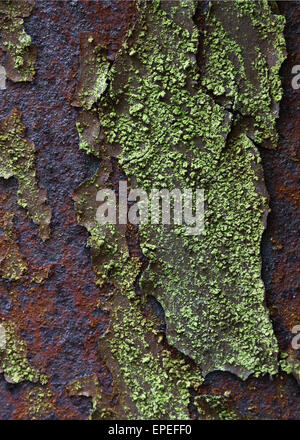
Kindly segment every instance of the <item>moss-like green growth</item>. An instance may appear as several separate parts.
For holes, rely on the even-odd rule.
[[[110,62],[106,59],[107,51],[99,42],[99,36],[91,34],[88,38],[85,33],[81,38],[80,47],[80,55],[81,73],[73,104],[74,106],[83,107],[88,110],[91,109],[92,105],[98,100],[107,87],[107,74],[110,67]]]
[[[9,0],[5,2],[1,2],[0,9],[0,21],[1,43],[3,48],[6,53],[6,57],[5,66],[8,78],[13,81],[17,82],[24,81],[32,81],[34,77],[35,73],[34,67],[36,59],[36,50],[31,44],[31,37],[27,35],[24,29],[24,18],[30,15],[34,2],[30,0],[23,0],[19,1],[13,0]]]
[[[17,239],[13,224],[13,220],[14,214],[11,212],[2,211],[1,213],[0,226],[3,230],[4,234],[0,241],[0,261],[1,265],[0,269],[0,273],[3,278],[8,279],[14,281],[19,279],[23,274],[27,268],[27,265],[23,258],[21,254],[17,243]]]
[[[190,387],[197,388],[201,383],[201,375],[183,359],[173,357],[171,352],[159,345],[158,340],[161,334],[154,322],[144,317],[143,312],[146,306],[146,297],[136,298],[133,285],[139,269],[138,261],[124,256],[120,266],[116,268],[116,273],[119,278],[122,296],[112,299],[110,337],[100,344],[101,350],[105,359],[109,359],[109,365],[113,366],[114,380],[119,382],[117,387],[121,387],[123,382],[129,391],[127,399],[129,410],[128,417],[135,418],[153,419],[166,418],[183,419],[188,417],[187,407],[190,399]]]
[[[110,74],[111,86],[100,101],[99,116],[108,144],[129,178],[135,177],[138,187],[148,190],[154,188],[203,188],[205,192],[205,232],[200,236],[186,237],[184,227],[171,228],[145,225],[139,227],[144,249],[150,245],[155,246],[155,257],[142,276],[142,284],[145,290],[157,298],[165,310],[168,327],[168,341],[197,362],[205,373],[217,369],[233,371],[245,378],[250,374],[276,373],[277,369],[277,346],[269,318],[264,307],[264,290],[260,275],[260,242],[268,207],[259,154],[251,139],[268,141],[274,146],[275,100],[267,81],[278,83],[278,71],[268,64],[269,57],[275,54],[282,60],[282,47],[264,45],[265,38],[252,29],[257,25],[233,12],[228,3],[213,4],[207,18],[207,32],[204,39],[203,72],[197,71],[198,32],[192,20],[196,4],[188,1],[184,8],[174,11],[169,3],[155,2],[146,7],[143,18],[135,28],[113,66]],[[245,35],[237,32],[232,36],[225,28],[225,22],[230,27],[246,25],[256,38],[250,43],[254,47],[249,66],[246,54]],[[266,10],[265,3],[255,2],[257,20],[272,22],[271,12]],[[283,21],[279,19],[273,33],[281,35]],[[239,117],[233,118],[232,111],[239,113]]]
[[[100,123],[96,113],[91,111],[84,111],[79,114],[76,124],[80,142],[79,143],[79,147],[84,150],[89,154],[92,154],[99,157],[99,145],[101,144],[100,137]]]
[[[31,13],[32,10],[34,6],[35,0],[4,0],[6,1],[1,1],[0,6],[0,14],[2,14],[10,18],[11,19],[18,17],[28,17]]]
[[[141,269],[139,263],[129,256],[123,227],[100,227],[95,220],[95,199],[97,190],[109,186],[112,167],[109,156],[116,157],[131,184],[148,191],[154,188],[205,189],[205,232],[201,235],[187,236],[185,226],[141,225],[138,230],[142,249],[150,263],[140,277],[144,293],[155,296],[165,311],[168,343],[194,360],[204,375],[214,370],[228,370],[244,378],[251,374],[275,374],[277,370],[277,344],[264,303],[264,288],[261,278],[260,244],[268,211],[267,196],[256,141],[272,147],[276,145],[275,121],[280,97],[278,70],[283,58],[282,18],[272,14],[266,2],[243,2],[251,9],[248,15],[230,2],[213,2],[207,17],[200,71],[197,64],[199,33],[192,19],[197,4],[192,1],[165,2],[157,0],[140,6],[141,18],[129,34],[108,75],[109,85],[98,102],[102,147],[84,148],[102,159],[99,172],[80,189],[76,197],[79,220],[91,234],[89,242],[99,287],[110,285],[112,293],[108,303],[111,316],[110,329],[99,344],[120,395],[118,402],[121,417],[186,417],[190,384],[197,385],[198,368],[189,371],[188,362],[161,345],[161,337],[154,322],[145,318],[146,296],[137,296],[133,287]],[[264,31],[273,24],[267,40]],[[78,132],[85,130],[80,124]]]
[[[252,117],[252,123],[246,127],[247,134],[256,142],[271,147],[276,147],[277,137],[275,124],[278,113],[278,104],[282,95],[282,90],[279,72],[281,65],[285,58],[285,43],[283,33],[285,18],[281,15],[272,14],[268,1],[253,2],[245,0],[229,1],[224,0],[221,8],[213,4],[208,15],[204,37],[204,56],[202,85],[216,96],[222,96],[223,101],[235,112],[241,116]]]
[[[125,235],[125,229],[109,225],[102,227],[96,221],[96,206],[90,207],[90,200],[95,198],[97,191],[110,172],[110,166],[104,160],[102,173],[98,176],[98,180],[92,179],[82,186],[75,196],[77,212],[79,212],[79,222],[86,226],[91,235],[88,243],[91,248],[93,266],[99,287],[109,284],[111,292],[105,304],[105,310],[110,313],[110,327],[100,341],[100,351],[113,376],[114,387],[119,396],[116,404],[109,403],[106,397],[89,385],[89,395],[93,397],[94,408],[91,417],[112,418],[152,419],[169,418],[188,418],[187,406],[190,398],[190,388],[197,388],[202,381],[201,374],[194,365],[186,361],[180,354],[173,353],[163,345],[163,334],[159,329],[158,320],[146,314],[147,297],[136,297],[134,286],[135,281],[141,269],[141,264],[138,259],[129,256]],[[83,392],[81,388],[76,391],[78,395]]]
[[[25,139],[25,127],[21,121],[21,113],[15,108],[8,117],[0,120],[0,150],[1,154],[0,161],[0,177],[7,179],[13,176],[18,180],[18,204],[28,211],[30,217],[39,227],[40,234],[43,240],[49,238],[49,227],[51,216],[50,208],[46,204],[46,191],[38,186],[35,167],[35,147],[33,143]]]
[[[24,405],[27,410],[29,416],[31,420],[43,420],[47,415],[55,412],[55,406],[54,402],[55,402],[53,394],[48,386],[42,386],[37,383],[34,387],[25,394]]]
[[[281,357],[280,364],[281,369],[288,374],[293,374],[299,385],[300,383],[300,364],[299,360],[295,354],[293,353],[281,353]]]
[[[206,394],[204,395],[200,395],[195,397],[194,402],[198,410],[200,420],[239,420],[247,418],[243,416],[234,408],[230,400],[230,399],[223,395],[210,395]]]
[[[19,339],[14,326],[10,321],[1,321],[1,325],[5,330],[5,344],[0,346],[0,368],[5,374],[6,380],[13,383],[18,383],[23,381],[38,382],[42,384],[47,383],[47,377],[34,369],[27,360],[27,352],[26,347],[23,341]]]

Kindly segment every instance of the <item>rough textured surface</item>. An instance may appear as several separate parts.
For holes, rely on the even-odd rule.
[[[159,57],[148,57],[145,65],[151,75],[148,62],[153,59],[153,71],[171,70],[169,76],[175,75],[180,93],[182,81],[188,77],[191,81],[182,96],[182,102],[193,105],[182,110],[176,102],[179,98],[171,86],[169,95],[162,96],[163,83],[153,91],[153,80],[143,103],[138,99],[130,101],[131,90],[121,91],[128,109],[118,108],[120,125],[114,122],[112,131],[104,127],[116,118],[106,112],[121,89],[117,79],[124,59],[126,69],[128,56],[137,61],[147,49],[146,33],[133,55],[128,54],[139,35],[133,34],[113,65],[115,55],[124,41],[126,32],[141,15],[132,2],[84,1],[37,1],[35,7],[24,20],[24,28],[38,52],[35,80],[14,85],[10,80],[0,94],[2,123],[19,114],[20,146],[26,146],[36,173],[33,178],[35,191],[45,188],[52,214],[50,239],[42,242],[38,223],[20,197],[20,179],[18,173],[7,170],[7,159],[0,184],[1,222],[1,272],[0,317],[8,337],[6,350],[1,349],[1,418],[163,418],[300,418],[299,388],[290,371],[296,375],[299,353],[291,348],[292,328],[297,322],[299,279],[297,268],[299,206],[298,199],[299,172],[298,163],[299,132],[295,115],[299,93],[291,88],[291,67],[299,63],[299,5],[295,2],[279,2],[279,12],[272,1],[272,14],[266,2],[261,2],[259,18],[248,2],[243,2],[235,12],[216,1],[207,15],[207,2],[199,2],[195,12],[186,8],[186,18],[173,27],[186,26],[188,33],[172,34],[171,42],[185,53],[187,43],[195,57],[183,56],[175,70],[172,57],[158,69]],[[246,184],[256,209],[236,221],[252,231],[246,238],[255,244],[248,270],[253,270],[251,277],[244,270],[245,287],[253,292],[253,278],[257,276],[258,290],[245,301],[246,315],[234,304],[224,304],[243,323],[241,334],[231,334],[231,341],[245,341],[245,347],[230,346],[232,361],[229,366],[224,342],[232,330],[232,316],[221,317],[220,338],[214,336],[218,350],[209,357],[195,338],[184,339],[184,334],[196,335],[198,327],[188,320],[181,333],[174,316],[182,312],[180,300],[166,303],[159,286],[149,287],[156,279],[170,287],[170,277],[164,267],[155,268],[153,258],[165,259],[165,253],[158,253],[165,245],[156,231],[153,237],[145,227],[139,240],[137,228],[129,226],[100,230],[94,218],[96,190],[107,186],[117,189],[118,180],[136,175],[138,184],[149,185],[160,165],[161,184],[170,179],[169,149],[162,165],[149,147],[148,176],[138,155],[141,132],[153,98],[159,99],[175,138],[170,144],[167,129],[166,142],[174,147],[175,175],[182,186],[188,173],[193,183],[190,168],[198,149],[189,148],[192,133],[182,131],[182,118],[172,118],[169,107],[186,112],[187,122],[197,121],[197,115],[189,116],[192,110],[213,109],[212,116],[194,142],[202,153],[199,160],[203,161],[211,149],[218,158],[215,167],[212,159],[206,166],[212,176],[196,171],[200,184],[219,174],[215,186],[233,176],[237,186],[234,196],[238,200],[239,189]],[[278,124],[279,140],[277,150],[269,149],[275,142],[274,120],[281,95],[277,75],[283,56],[281,34],[282,20],[280,13],[287,21],[285,33],[288,57],[282,69],[284,95]],[[263,168],[271,209],[261,247],[263,280],[265,284],[267,310],[263,308],[264,289],[260,279],[260,241],[266,221],[266,194],[262,178]],[[89,81],[95,72],[78,68],[91,57],[88,44],[97,52],[100,72],[93,85]],[[116,145],[125,122],[126,139],[131,121],[135,123],[130,151]],[[259,314],[266,331],[250,340],[249,328]],[[155,26],[169,27],[170,18],[157,15],[149,35],[156,35]],[[282,353],[281,370],[271,378],[263,372],[275,373],[277,344]],[[109,71],[112,79],[110,91],[95,105],[106,85],[103,76]],[[244,34],[230,25],[233,13],[247,30]],[[235,259],[244,251],[233,244],[225,258]],[[139,85],[133,82],[133,93],[145,93],[148,85],[144,78]],[[144,137],[161,133],[161,116],[157,114],[158,123]],[[245,38],[251,29],[257,29],[251,36],[256,43],[248,47]],[[205,251],[209,238],[192,244]],[[187,136],[184,152],[176,147]],[[212,372],[202,379],[210,371],[221,368],[236,372]],[[242,261],[230,266],[242,271]],[[228,57],[220,57],[223,43]],[[249,73],[253,67],[260,74],[256,77]],[[242,380],[252,371],[258,376]],[[177,264],[171,257],[167,269]],[[262,82],[267,70],[270,82]],[[195,71],[196,59],[200,70],[200,77]],[[249,74],[253,82],[252,86],[245,80]],[[273,324],[274,334],[268,318],[268,310]],[[188,167],[181,158],[186,153]],[[252,185],[257,175],[260,185]],[[211,206],[218,213],[219,203]],[[3,66],[8,54],[3,52]],[[162,44],[168,36],[161,34]],[[253,158],[257,166],[249,166]],[[141,293],[141,285],[149,294]],[[197,39],[195,22],[200,33]],[[103,151],[103,144],[112,146]],[[213,327],[216,322],[209,313]],[[133,69],[128,75],[137,75]]]
[[[18,202],[20,206],[27,210],[31,219],[40,226],[39,230],[41,236],[44,240],[48,238],[50,233],[49,228],[51,217],[50,209],[45,205],[46,197],[46,191],[39,189],[36,179],[36,174],[34,162],[35,160],[35,148],[33,143],[28,141],[24,137],[25,127],[21,122],[21,114],[17,109],[13,109],[11,114],[7,118],[3,118],[0,122],[0,147],[1,151],[0,168],[0,176],[7,179],[13,176],[18,180]]]
[[[205,231],[198,236],[187,237],[185,228],[177,227],[170,231],[157,225],[140,227],[141,246],[145,256],[149,256],[150,262],[141,279],[141,285],[147,293],[156,297],[165,311],[168,341],[182,352],[195,360],[205,374],[216,369],[228,369],[244,377],[251,373],[276,372],[276,345],[268,318],[262,306],[264,292],[260,277],[260,241],[266,209],[265,191],[256,148],[247,135],[247,131],[252,131],[255,140],[265,128],[263,121],[272,120],[272,107],[275,103],[270,92],[259,81],[259,67],[256,74],[246,73],[245,62],[240,58],[235,69],[231,60],[230,46],[235,54],[246,49],[239,46],[240,34],[232,37],[226,33],[221,21],[216,18],[219,14],[224,22],[233,20],[229,15],[232,10],[232,3],[214,3],[207,15],[207,26],[202,57],[203,73],[198,75],[195,56],[198,50],[198,31],[192,20],[197,5],[190,1],[183,7],[177,2],[155,2],[152,10],[148,5],[145,17],[126,42],[128,49],[118,56],[113,68],[116,73],[112,80],[111,90],[100,103],[99,116],[112,151],[117,156],[128,178],[135,178],[138,188],[203,188],[205,192]],[[265,69],[269,69],[270,82],[275,82],[276,76],[266,59],[282,60],[282,48],[266,48],[261,61]],[[221,41],[226,45],[227,60],[223,64],[220,54],[215,52]],[[284,22],[276,17],[272,28],[278,39]],[[258,119],[253,124],[244,122],[253,112]],[[216,77],[218,84],[211,98],[208,93]],[[228,108],[241,114],[240,118],[233,118]],[[241,29],[245,27],[243,18],[235,22]],[[264,91],[264,102],[257,92],[260,86]],[[214,98],[221,95],[224,102],[218,103]],[[254,61],[247,59],[255,73]],[[237,89],[245,90],[246,99]],[[271,21],[271,11],[264,12]],[[258,101],[262,115],[257,114]],[[257,39],[257,52],[261,41]],[[267,19],[261,17],[258,24]],[[257,84],[254,88],[250,80]],[[221,348],[226,343],[226,351]]]
[[[6,74],[9,79],[15,82],[28,81],[32,81],[35,73],[34,68],[36,57],[36,49],[31,43],[31,39],[30,35],[26,34],[24,27],[24,18],[29,16],[34,5],[34,0],[9,0],[5,1],[1,1],[0,8],[1,38],[1,43],[2,49],[6,52],[5,63]]]

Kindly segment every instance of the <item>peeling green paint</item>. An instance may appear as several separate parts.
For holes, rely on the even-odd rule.
[[[174,419],[183,418],[188,418],[187,406],[189,402],[191,388],[197,388],[202,382],[200,371],[192,364],[188,362],[179,354],[173,353],[162,344],[163,334],[159,329],[159,325],[154,318],[145,314],[145,309],[147,302],[147,297],[136,297],[134,283],[141,269],[141,264],[139,260],[129,255],[125,237],[125,227],[119,229],[112,225],[108,225],[104,228],[100,227],[96,220],[96,206],[89,208],[90,200],[95,200],[97,190],[101,187],[101,182],[106,179],[110,172],[111,166],[109,161],[102,163],[103,169],[97,180],[94,178],[83,184],[74,197],[80,224],[84,225],[91,234],[88,244],[91,249],[93,267],[96,275],[97,283],[101,289],[108,282],[112,290],[105,304],[105,310],[110,313],[110,326],[106,333],[100,341],[99,346],[101,354],[113,375],[115,388],[119,393],[118,402],[115,406],[107,403],[107,399],[102,396],[100,392],[93,394],[94,410],[91,417],[111,418],[148,419],[170,418]]]
[[[6,54],[5,66],[8,78],[14,82],[27,81],[32,81],[34,77],[35,73],[34,67],[36,59],[36,51],[31,42],[31,37],[25,32],[24,25],[24,18],[29,16],[34,5],[34,1],[28,0],[10,0],[5,2],[1,2],[0,11],[0,26],[1,44]]]
[[[0,221],[0,227],[2,227],[4,232],[4,237],[0,240],[1,245],[0,252],[0,273],[3,278],[8,279],[14,281],[20,279],[23,274],[27,269],[27,265],[22,256],[20,252],[19,248],[17,244],[17,239],[13,224],[14,213],[10,212],[3,212]]]
[[[15,327],[11,322],[1,321],[1,325],[5,328],[5,347],[0,348],[0,370],[5,373],[5,377],[8,382],[17,383],[24,381],[39,382],[42,384],[47,384],[47,377],[43,374],[39,373],[36,369],[31,366],[27,359],[27,352],[25,344],[18,336]]]
[[[35,165],[35,148],[34,143],[25,139],[25,127],[21,121],[21,113],[15,108],[8,117],[0,119],[0,149],[1,153],[0,164],[0,177],[7,179],[13,176],[18,180],[18,202],[20,206],[27,210],[29,217],[39,226],[39,230],[42,240],[49,238],[49,227],[51,216],[50,208],[46,204],[46,191],[38,186]]]
[[[293,374],[299,385],[300,383],[300,365],[299,361],[295,355],[286,353],[282,353],[281,356],[283,359],[280,360],[280,366],[282,370],[288,374]]]
[[[147,6],[144,17],[136,27],[113,66],[110,75],[111,87],[100,101],[99,116],[109,147],[117,157],[129,179],[134,176],[138,187],[148,190],[152,188],[204,188],[206,196],[206,230],[202,236],[186,237],[183,228],[168,230],[164,227],[144,225],[139,228],[142,242],[156,246],[156,261],[152,262],[142,276],[142,285],[147,292],[154,295],[164,308],[168,325],[168,341],[197,362],[205,374],[215,369],[232,371],[245,378],[250,374],[276,373],[277,369],[277,346],[269,318],[264,308],[264,290],[260,275],[260,243],[267,211],[267,201],[259,155],[250,137],[257,141],[265,138],[273,144],[277,140],[273,133],[275,117],[271,90],[265,88],[265,77],[257,67],[256,86],[250,84],[242,55],[244,50],[237,41],[227,34],[215,16],[230,17],[226,3],[220,8],[213,3],[208,16],[208,29],[214,29],[204,41],[204,73],[202,77],[197,69],[195,56],[198,49],[198,31],[192,21],[195,5],[192,1],[173,15],[170,4],[156,2],[154,6]],[[271,81],[278,75],[266,62],[269,53],[257,37],[257,51],[266,50],[266,54],[255,58],[257,64],[262,63]],[[206,89],[217,96],[225,94],[224,103],[215,100]],[[242,115],[234,120],[232,113],[237,109]],[[231,52],[235,52],[236,60],[230,63]],[[256,2],[256,10],[266,6]],[[281,26],[273,32],[282,32]]]
[[[156,2],[140,4],[141,17],[131,32],[108,73],[107,87],[97,103],[98,117],[101,124],[101,146],[90,145],[86,135],[82,148],[103,160],[98,173],[77,192],[75,198],[79,221],[91,234],[89,243],[98,284],[100,288],[108,283],[114,286],[109,302],[110,328],[100,343],[100,349],[112,373],[116,389],[120,391],[121,416],[147,418],[186,417],[191,385],[197,388],[201,371],[204,376],[214,370],[229,370],[244,379],[250,375],[276,374],[278,347],[264,302],[264,288],[261,278],[260,244],[268,211],[268,201],[257,143],[275,148],[277,139],[275,127],[281,90],[278,72],[284,57],[283,18],[273,13],[266,2],[243,2],[242,8],[227,2],[213,2],[206,17],[206,30],[204,34],[203,53],[199,55],[199,31],[192,20],[197,2]],[[125,239],[125,231],[97,225],[95,201],[97,189],[108,187],[112,157],[117,158],[131,185],[149,191],[153,188],[203,188],[205,192],[205,232],[200,236],[186,236],[184,227],[140,225],[139,232],[142,250],[149,259],[149,266],[142,272],[140,282],[145,294],[137,297],[134,287],[140,268],[129,255]],[[154,296],[164,309],[167,327],[167,342],[179,352],[160,349],[158,357],[153,354],[153,345],[149,344],[146,335],[158,336],[156,343],[160,348],[162,335],[156,334],[154,324],[142,318],[147,299],[146,294]],[[184,358],[180,364],[181,352],[194,360],[192,375]],[[164,360],[167,351],[171,366],[171,376]],[[78,129],[81,139],[85,129],[80,122]],[[153,390],[150,399],[144,394],[148,387]],[[249,31],[253,38],[250,51],[248,37]],[[177,382],[176,403],[174,403],[174,387]],[[202,56],[199,69],[195,59]],[[169,405],[173,393],[173,405]]]
[[[282,90],[279,72],[281,65],[285,58],[285,43],[283,33],[285,22],[284,16],[273,14],[267,1],[254,2],[242,0],[243,1],[222,2],[222,8],[214,4],[209,12],[204,35],[204,62],[201,84],[216,96],[223,95],[224,101],[230,108],[241,116],[251,117],[253,121],[245,128],[248,135],[254,141],[268,147],[276,147],[277,137],[275,124],[278,113],[278,103],[282,96]],[[255,44],[250,40],[249,35],[255,40]]]
[[[107,50],[98,43],[99,37],[90,35],[83,34],[81,41],[81,52],[80,50],[81,57],[80,61],[81,65],[81,73],[73,104],[74,106],[83,107],[88,110],[90,110],[94,103],[99,99],[101,95],[107,87],[107,74],[110,67],[110,63],[107,59]]]

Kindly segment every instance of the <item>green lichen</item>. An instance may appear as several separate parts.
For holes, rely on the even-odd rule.
[[[35,165],[35,147],[33,143],[25,139],[25,127],[21,121],[21,113],[15,108],[8,117],[0,120],[0,149],[1,153],[0,164],[0,177],[7,179],[13,176],[18,180],[18,204],[22,207],[27,210],[29,215],[33,222],[39,225],[40,234],[43,240],[49,238],[49,227],[51,216],[50,208],[46,204],[46,191],[38,186]]]
[[[195,396],[194,402],[198,410],[200,420],[238,420],[245,419],[233,406],[229,399],[222,395],[206,395]]]
[[[199,32],[192,20],[196,6],[195,2],[155,2],[140,5],[141,18],[132,30],[108,73],[109,85],[98,101],[98,117],[101,124],[101,146],[83,147],[103,160],[95,177],[81,187],[75,197],[79,221],[91,234],[89,242],[98,285],[102,288],[110,286],[111,294],[107,300],[110,313],[110,327],[99,346],[114,379],[115,388],[121,393],[118,402],[121,417],[161,418],[186,417],[191,385],[197,389],[201,370],[204,375],[214,370],[228,370],[245,379],[250,374],[276,374],[278,347],[264,302],[264,288],[261,278],[260,244],[268,211],[268,203],[257,142],[274,147],[276,143],[275,123],[281,91],[279,84],[278,70],[283,58],[283,19],[273,15],[265,2],[255,2],[255,21],[236,9],[231,2],[214,2],[207,15],[200,71],[197,64]],[[187,236],[185,226],[139,225],[139,237],[142,250],[149,260],[149,266],[140,274],[141,267],[128,252],[124,229],[97,225],[94,201],[98,189],[109,187],[112,168],[110,157],[116,157],[130,184],[148,191],[154,188],[205,189],[205,229],[202,235]],[[164,309],[167,327],[167,340],[178,352],[162,345],[163,336],[154,321],[145,316],[147,294],[154,296]],[[258,21],[273,25],[267,42]],[[140,283],[145,295],[137,296],[133,287],[141,274]],[[179,353],[187,354],[198,365],[189,371],[189,364]],[[219,418],[231,418],[232,414],[219,409]],[[247,44],[247,34],[254,36]]]
[[[13,223],[14,214],[11,212],[2,211],[1,213],[0,226],[3,230],[3,236],[0,241],[0,273],[3,278],[13,281],[19,280],[23,274],[27,269],[27,265],[20,252],[17,242],[17,238]]]
[[[39,373],[36,369],[31,366],[27,359],[27,352],[25,344],[18,336],[14,326],[11,322],[1,321],[1,325],[5,330],[5,347],[0,347],[0,368],[5,374],[6,380],[13,383],[19,383],[23,381],[38,382],[42,384],[47,383],[47,377],[43,374]]]
[[[284,16],[272,14],[267,1],[255,2],[242,0],[233,2],[225,0],[222,4],[222,10],[213,4],[209,13],[204,36],[204,60],[202,84],[216,96],[222,95],[234,111],[241,115],[253,118],[253,123],[247,128],[247,132],[254,141],[270,147],[276,147],[277,137],[275,124],[278,114],[278,104],[282,95],[282,90],[279,73],[281,65],[285,58],[285,43],[283,35],[285,20]],[[255,38],[255,44],[246,36],[250,34]],[[235,25],[232,25],[233,13],[235,17]]]
[[[31,37],[25,32],[24,25],[24,18],[30,15],[34,2],[29,0],[21,0],[21,2],[13,0],[14,1],[1,2],[0,11],[0,23],[1,43],[3,48],[6,53],[6,57],[5,66],[8,78],[15,82],[26,81],[32,81],[34,77],[35,73],[34,67],[36,59],[36,53],[35,49],[31,44]]]
[[[31,13],[32,10],[34,6],[35,1],[33,0],[4,0],[6,1],[1,1],[0,6],[0,14],[3,14],[7,16],[11,19],[18,17],[28,17]]]
[[[28,406],[28,414],[31,420],[43,420],[48,414],[52,414],[55,410],[53,394],[49,388],[44,386],[36,385],[35,387],[27,392],[25,398],[25,405]]]
[[[213,5],[207,18],[208,30],[204,40],[204,73],[200,76],[195,57],[198,50],[198,31],[192,21],[195,5],[190,1],[174,15],[168,3],[146,6],[145,14],[117,58],[110,72],[111,86],[100,101],[99,116],[110,150],[116,155],[128,178],[135,177],[137,186],[148,191],[153,188],[205,188],[205,232],[200,236],[186,237],[184,227],[171,228],[143,225],[139,227],[142,246],[155,245],[155,258],[143,274],[142,285],[147,293],[154,295],[164,308],[168,325],[168,341],[196,361],[205,374],[215,369],[234,371],[244,378],[251,374],[275,373],[277,369],[277,345],[269,318],[264,307],[264,288],[260,276],[260,242],[268,209],[259,154],[250,137],[256,141],[264,139],[274,144],[276,137],[273,132],[275,119],[271,93],[264,79],[278,75],[267,65],[268,48],[264,47],[259,38],[250,44],[255,47],[255,63],[250,67],[245,65],[245,48],[225,31],[221,19],[230,17],[228,4]],[[241,112],[240,116],[234,120],[229,108]],[[224,97],[224,102],[215,100],[210,94]],[[251,84],[253,70],[258,84]],[[257,16],[262,5],[256,1]],[[274,32],[281,32],[283,27],[278,27]],[[238,19],[235,14],[230,21]]]
[[[87,196],[87,190],[95,196],[100,185],[92,178],[78,190],[75,197],[77,212],[79,212],[79,222],[87,227],[90,234],[88,245],[91,249],[93,266],[99,287],[103,288],[108,283],[111,287],[111,292],[105,304],[105,310],[110,312],[110,326],[106,333],[100,341],[100,351],[113,375],[115,388],[119,394],[117,406],[108,405],[107,399],[99,392],[92,394],[94,408],[91,417],[110,418],[151,419],[170,418],[175,419],[188,417],[187,405],[190,399],[190,389],[198,387],[202,381],[201,372],[180,355],[174,354],[162,345],[163,335],[156,320],[144,313],[147,303],[147,297],[137,297],[134,288],[135,281],[141,269],[141,265],[138,259],[130,256],[128,250],[125,237],[125,230],[120,230],[113,225],[100,226],[96,220],[96,206],[92,214],[87,208],[91,200]],[[77,390],[78,394],[82,394],[82,390]]]
[[[297,360],[297,356],[293,353],[281,353],[280,368],[285,372],[288,374],[293,374],[299,385],[300,383],[300,363],[298,358]]]
[[[84,150],[85,150],[87,154],[92,154],[99,157],[100,133],[100,123],[97,116],[96,112],[88,111],[90,112],[84,111],[79,114],[76,124],[77,129],[79,137],[79,147]]]
[[[75,106],[83,107],[87,110],[90,110],[93,105],[100,97],[107,87],[107,74],[110,67],[110,63],[107,59],[107,50],[98,42],[99,38],[93,37],[92,35],[88,36],[84,35],[81,40],[80,60],[81,66],[81,73],[73,104]]]
[[[187,408],[190,398],[190,388],[197,388],[201,383],[201,376],[183,359],[173,358],[171,353],[168,349],[162,350],[157,350],[159,333],[152,322],[144,317],[142,311],[146,305],[146,297],[137,298],[132,284],[130,287],[130,279],[135,280],[135,273],[134,266],[136,266],[134,259],[123,259],[121,268],[116,268],[117,275],[121,282],[121,294],[124,296],[119,298],[120,304],[113,303],[111,318],[112,323],[110,331],[114,332],[102,354],[107,358],[107,352],[113,356],[118,365],[115,369],[121,381],[125,383],[130,393],[130,400],[136,406],[137,414],[132,410],[131,418],[139,417],[145,419],[162,419],[166,418],[183,419],[188,417]]]

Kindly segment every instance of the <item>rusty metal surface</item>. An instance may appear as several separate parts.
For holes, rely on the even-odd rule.
[[[88,237],[87,230],[78,224],[71,194],[99,167],[99,161],[91,158],[78,148],[76,122],[79,110],[71,105],[78,82],[80,35],[87,32],[100,34],[103,46],[107,46],[112,58],[121,45],[127,30],[136,18],[134,2],[127,1],[87,0],[74,1],[36,0],[33,13],[25,19],[25,29],[38,49],[35,81],[24,83],[7,82],[7,89],[0,91],[0,118],[7,117],[16,106],[21,112],[23,124],[27,127],[25,138],[34,142],[37,151],[36,164],[38,181],[47,191],[48,202],[52,212],[50,240],[43,242],[39,235],[38,226],[31,222],[25,212],[17,203],[17,181],[12,177],[7,180],[0,179],[0,213],[13,212],[14,241],[27,267],[18,280],[12,281],[2,278],[0,285],[0,317],[9,320],[17,327],[19,336],[27,345],[27,360],[50,379],[46,386],[28,381],[10,383],[0,373],[0,419],[88,419],[92,409],[92,396],[75,396],[69,392],[68,385],[81,376],[96,377],[104,394],[118,393],[113,387],[111,375],[99,353],[99,339],[108,326],[109,316],[99,306],[99,290],[96,286],[89,250],[86,246]],[[281,350],[300,360],[300,353],[291,349],[292,327],[300,323],[299,221],[300,195],[299,151],[300,147],[299,91],[291,89],[291,67],[300,63],[300,2],[282,2],[277,2],[287,21],[285,33],[288,56],[281,69],[284,92],[278,124],[279,144],[276,152],[260,148],[271,209],[262,245],[262,277],[266,287],[266,304],[270,311],[274,330]],[[250,378],[244,381],[229,373],[214,372],[209,374],[198,390],[198,395],[225,396],[239,418],[300,419],[300,389],[294,376],[281,371],[276,377]],[[194,395],[189,407],[191,418],[199,418]],[[134,234],[131,239],[132,253],[139,251]],[[0,248],[8,245],[1,228]]]
[[[104,42],[108,43],[112,52],[119,48],[134,11],[131,3],[48,1],[36,1],[34,13],[25,20],[25,27],[39,51],[36,67],[38,74],[33,82],[19,84],[9,83],[7,89],[1,92],[1,117],[8,115],[13,107],[17,107],[22,113],[22,120],[27,129],[26,138],[34,141],[38,151],[36,164],[39,180],[47,190],[49,204],[52,210],[51,238],[44,244],[38,236],[38,228],[31,223],[16,202],[17,183],[13,178],[1,183],[1,205],[3,210],[10,204],[15,214],[14,221],[19,248],[29,268],[18,283],[2,282],[0,300],[2,316],[18,324],[20,335],[28,345],[28,358],[33,365],[38,365],[50,378],[50,385],[53,396],[53,407],[45,412],[41,418],[87,418],[91,409],[91,399],[83,397],[70,397],[64,388],[69,381],[78,376],[96,374],[105,390],[109,391],[111,386],[110,376],[98,354],[98,341],[107,324],[107,315],[98,308],[99,293],[95,285],[89,253],[86,248],[87,234],[84,228],[78,226],[71,197],[73,192],[93,171],[98,164],[88,159],[84,153],[78,149],[78,137],[75,124],[78,111],[70,105],[77,82],[79,63],[79,41],[81,32],[94,31],[100,32]],[[33,417],[29,410],[28,395],[35,385],[25,382],[15,385],[7,383],[2,374],[0,379],[1,409],[0,419],[20,419]],[[35,268],[48,268],[50,273],[42,285],[30,282],[30,275]],[[14,300],[8,290],[16,292]]]
[[[286,19],[285,36],[287,48],[287,58],[281,69],[281,74],[284,93],[280,106],[280,112],[277,128],[279,135],[278,149],[271,151],[260,147],[266,185],[270,198],[270,205],[271,211],[268,217],[267,228],[264,234],[261,247],[262,259],[262,276],[266,289],[266,304],[270,311],[274,330],[282,352],[289,352],[299,360],[299,351],[294,351],[291,346],[291,341],[293,337],[292,329],[299,321],[300,276],[299,265],[299,253],[300,245],[299,228],[300,213],[299,186],[300,179],[299,160],[300,132],[299,127],[299,90],[294,90],[291,86],[291,72],[293,66],[299,64],[300,58],[300,2],[283,1],[277,2],[280,10]],[[217,372],[209,375],[206,379],[201,392],[208,393],[223,394],[228,389],[231,393],[231,398],[241,413],[250,417],[280,419],[300,419],[300,391],[296,379],[292,376],[282,372],[273,380],[265,378],[261,379],[250,379],[244,382],[231,375]]]

